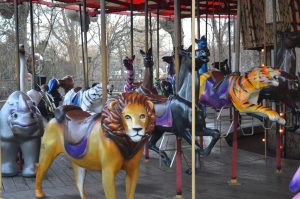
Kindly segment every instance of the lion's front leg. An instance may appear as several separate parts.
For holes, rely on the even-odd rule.
[[[139,173],[139,165],[135,165],[134,167],[130,168],[127,170],[126,179],[126,193],[127,199],[134,199],[134,195],[137,182]]]
[[[278,123],[282,125],[284,125],[286,122],[284,118],[280,117],[280,116],[277,112],[272,110],[268,108],[257,104],[244,103],[238,107],[236,108],[241,112],[243,112],[250,113],[248,112],[262,114],[267,116],[270,120]]]
[[[107,168],[102,170],[102,180],[103,188],[105,193],[106,199],[116,199],[115,179],[116,173],[111,168]]]

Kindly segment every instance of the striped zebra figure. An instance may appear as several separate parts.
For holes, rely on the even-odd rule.
[[[79,88],[81,87],[74,88],[67,92],[64,99],[63,105],[72,105],[79,106],[85,111],[87,111],[97,113],[101,113],[102,111],[102,85],[101,83],[97,83],[92,87],[86,90]],[[108,93],[108,97],[112,97],[112,91],[115,87],[111,84],[107,84]]]

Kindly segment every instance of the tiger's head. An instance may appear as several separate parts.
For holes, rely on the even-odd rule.
[[[257,89],[269,86],[278,86],[279,84],[279,78],[281,74],[280,70],[276,68],[274,68],[267,66],[261,66],[256,68],[255,68],[248,74],[248,78],[253,81],[253,87],[254,85]]]

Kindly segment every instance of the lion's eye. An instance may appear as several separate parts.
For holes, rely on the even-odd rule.
[[[131,116],[127,115],[125,117],[126,121],[127,120],[131,119]]]
[[[141,114],[140,117],[140,119],[145,119],[145,115],[143,114]]]

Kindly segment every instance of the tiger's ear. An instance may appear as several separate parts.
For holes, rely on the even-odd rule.
[[[115,100],[110,101],[108,107],[110,111],[112,111],[114,107],[117,102],[116,98]]]

